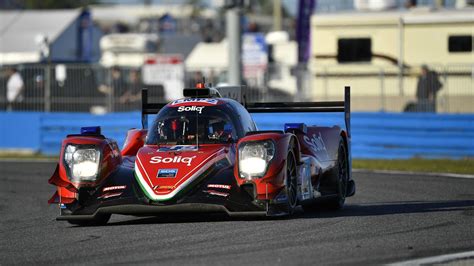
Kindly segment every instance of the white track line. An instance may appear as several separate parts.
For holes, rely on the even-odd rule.
[[[353,169],[353,172],[358,173],[372,173],[387,174],[408,175],[414,175],[429,176],[446,177],[459,178],[474,179],[474,175],[466,174],[445,173],[423,172],[402,171],[390,170],[379,170],[359,169]]]
[[[386,264],[389,266],[410,266],[421,265],[445,263],[456,261],[458,261],[462,259],[465,259],[474,258],[474,251],[470,251],[466,252],[456,253],[451,254],[435,256],[405,261],[393,263],[391,264]]]

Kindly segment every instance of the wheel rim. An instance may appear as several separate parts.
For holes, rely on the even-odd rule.
[[[293,155],[289,153],[287,160],[287,186],[288,200],[290,207],[290,208],[294,208],[296,206],[297,196],[297,187],[296,180],[297,174],[296,163]]]
[[[341,200],[341,201],[345,200],[347,188],[347,162],[346,157],[345,150],[343,146],[342,145],[339,151],[338,162],[338,164],[339,182],[338,186],[339,188],[339,196]]]

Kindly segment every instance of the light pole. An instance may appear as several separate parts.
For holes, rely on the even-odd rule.
[[[242,67],[241,52],[242,48],[241,41],[241,3],[236,3],[237,1],[232,1],[232,3],[226,6],[226,33],[228,44],[228,83],[231,85],[242,85]]]

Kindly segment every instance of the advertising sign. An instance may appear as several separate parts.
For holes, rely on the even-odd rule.
[[[161,85],[164,87],[165,97],[168,102],[183,97],[182,92],[184,85],[184,63],[183,56],[179,54],[158,54],[151,56],[147,56],[142,70],[143,82],[147,85]]]

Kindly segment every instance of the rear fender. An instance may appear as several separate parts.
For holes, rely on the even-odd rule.
[[[239,186],[251,184],[255,187],[255,194],[257,199],[274,199],[285,185],[286,170],[284,172],[288,151],[289,149],[293,149],[297,157],[297,161],[299,161],[299,146],[298,141],[294,135],[290,133],[259,133],[247,136],[239,140],[237,144],[237,149],[242,143],[258,141],[271,140],[275,143],[275,154],[269,164],[266,174],[260,178],[241,178],[239,174],[238,151],[236,155],[237,158],[234,167],[234,176]]]
[[[304,154],[312,155],[322,162],[334,161],[337,160],[337,154],[341,135],[346,133],[339,126],[327,127],[310,126],[308,129],[307,134],[296,134],[301,144],[301,152]]]

